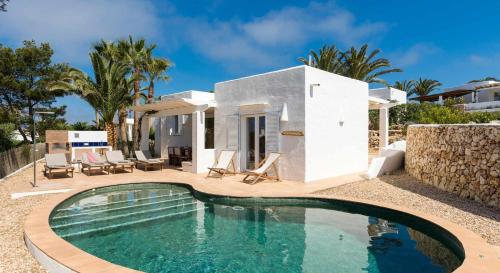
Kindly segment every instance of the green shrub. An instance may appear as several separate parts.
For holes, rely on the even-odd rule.
[[[447,106],[443,106],[435,104],[427,103],[422,103],[417,116],[417,123],[422,124],[448,124],[467,123],[467,113],[464,112],[456,108]]]
[[[3,123],[1,124],[0,125],[0,151],[5,151],[10,149],[14,147],[15,146],[14,135],[15,128],[15,124],[9,123]]]
[[[389,123],[391,128],[403,128],[403,132],[405,131],[407,126],[411,124],[442,124],[475,123],[488,123],[494,120],[500,120],[500,111],[494,112],[466,112],[455,106],[463,103],[463,99],[446,99],[442,105],[426,102],[418,104],[416,103],[412,103],[394,106],[389,111]],[[370,125],[370,129],[374,130],[378,130],[378,110],[370,110],[369,115]]]

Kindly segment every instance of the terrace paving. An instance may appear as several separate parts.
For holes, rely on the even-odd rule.
[[[52,199],[66,196],[72,192],[23,197],[15,200],[10,199],[11,194],[17,192],[59,190],[57,189],[73,189],[77,191],[86,188],[130,182],[151,182],[155,181],[170,182],[181,182],[193,185],[198,190],[210,193],[222,193],[227,192],[234,196],[292,196],[307,195],[322,196],[334,198],[349,198],[371,200],[399,206],[437,216],[474,231],[495,246],[497,260],[500,260],[500,211],[485,206],[470,200],[464,200],[452,195],[416,181],[403,172],[368,181],[358,174],[320,181],[310,184],[289,181],[260,183],[255,185],[248,185],[240,182],[242,177],[238,175],[220,179],[207,179],[202,175],[196,175],[172,169],[144,172],[136,169],[133,173],[120,173],[108,175],[87,176],[76,171],[75,178],[57,178],[49,180],[40,172],[37,176],[39,186],[34,189],[31,185],[33,168],[30,168],[0,183],[0,201],[3,205],[0,214],[0,272],[46,272],[27,250],[23,239],[24,225],[28,215],[33,208],[48,202]]]

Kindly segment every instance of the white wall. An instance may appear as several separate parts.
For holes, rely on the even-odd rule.
[[[304,65],[283,70],[253,76],[219,83],[215,83],[215,99],[217,103],[215,110],[215,144],[216,154],[225,149],[241,149],[242,143],[238,144],[238,121],[238,117],[242,114],[252,114],[266,113],[266,119],[278,119],[284,103],[287,103],[289,121],[281,124],[281,131],[288,130],[305,131],[304,120],[304,90],[305,70]],[[303,181],[305,177],[305,137],[282,136],[278,131],[275,136],[279,145],[278,149],[283,155],[279,163],[282,179]],[[257,107],[253,113],[250,109],[241,114],[239,106],[250,104],[269,104],[265,109]],[[238,157],[237,164],[239,169],[241,161]],[[228,135],[232,136],[232,140],[228,139]],[[267,140],[273,136],[266,136]]]
[[[105,131],[68,131],[68,142],[107,142],[107,132]]]
[[[156,119],[160,121],[156,125],[155,140],[158,140],[158,137],[160,137],[159,145],[155,143],[155,150],[157,154],[159,151],[162,157],[166,157],[168,154],[168,147],[192,146],[192,119],[191,115],[185,115],[185,121],[182,127],[180,135],[171,135],[173,128],[173,116],[168,116]]]
[[[390,101],[396,101],[402,104],[406,103],[407,101],[407,93],[403,91],[390,87],[385,87],[383,88],[369,89],[369,96],[378,98]]]
[[[366,171],[368,166],[368,83],[351,79],[306,66],[306,83],[305,102],[306,116],[305,120],[306,128],[306,173],[305,182],[353,173]],[[320,87],[313,87],[312,93],[310,86],[319,82]]]
[[[197,111],[192,114],[192,149],[193,155],[192,168],[192,172],[197,173],[203,173],[208,172],[208,168],[213,166],[215,156],[214,149],[205,149],[205,113],[201,111]]]
[[[193,90],[187,90],[189,91],[184,91],[166,95],[161,96],[161,101],[172,100],[184,98],[185,99],[205,100],[210,101],[214,99],[214,94],[209,92]]]

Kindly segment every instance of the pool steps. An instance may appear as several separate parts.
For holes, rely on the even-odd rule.
[[[172,213],[170,214],[157,216],[155,217],[147,218],[139,220],[131,221],[119,224],[90,229],[82,231],[67,234],[61,235],[59,235],[60,237],[65,238],[76,236],[79,236],[95,232],[98,232],[112,229],[131,225],[143,223],[174,216],[179,215],[186,214],[197,211],[204,210],[208,207],[202,206],[204,207],[196,208],[191,210]]]
[[[107,207],[110,205],[124,203],[129,203],[132,201],[134,202],[146,200],[156,198],[161,198],[165,197],[178,196],[187,194],[191,194],[191,192],[179,192],[181,193],[176,193],[172,194],[172,193],[168,194],[152,196],[144,197],[146,198],[140,198],[132,200],[127,200],[111,202],[104,204],[89,205],[81,207],[79,207],[79,209],[84,210],[93,208],[98,207]],[[76,208],[74,207],[67,207],[69,208],[58,209],[57,212],[70,211],[74,210]],[[118,194],[111,194],[113,195],[107,195],[109,196],[113,196]]]
[[[105,221],[113,220],[125,217],[135,216],[143,214],[151,213],[166,210],[188,206],[196,205],[197,204],[201,202],[197,201],[196,201],[194,202],[177,204],[177,205],[170,206],[144,210],[139,211],[115,215],[106,217],[96,218],[92,220],[81,221],[77,222],[73,222],[65,224],[56,225],[52,225],[52,229],[56,229],[68,227],[79,225],[82,225],[94,223]]]
[[[58,220],[65,219],[82,216],[87,215],[93,215],[108,212],[116,211],[133,208],[144,207],[149,206],[166,203],[177,201],[180,201],[190,199],[194,199],[192,198],[194,197],[191,196],[187,197],[183,197],[175,199],[169,199],[162,201],[155,202],[141,203],[132,205],[124,206],[113,208],[105,209],[90,211],[74,214],[65,215],[61,216],[56,216],[51,219],[55,220]],[[138,200],[140,199],[136,199],[134,202]]]

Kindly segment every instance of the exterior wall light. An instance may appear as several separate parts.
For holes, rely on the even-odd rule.
[[[314,87],[318,87],[321,85],[318,83],[312,83],[314,84],[310,84],[310,97],[313,97],[313,91]]]

